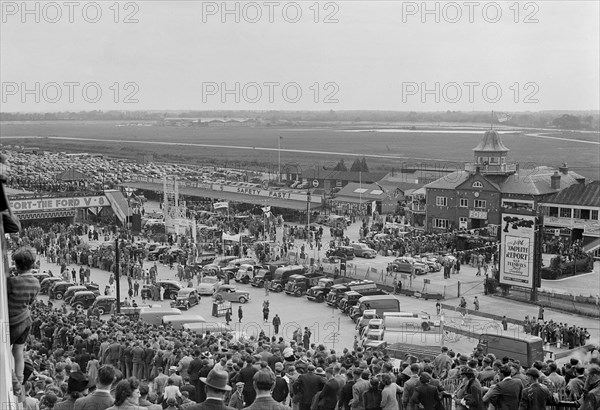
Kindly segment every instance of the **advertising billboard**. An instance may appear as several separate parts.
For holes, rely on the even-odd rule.
[[[534,284],[535,237],[536,239],[535,230],[536,228],[534,216],[503,213],[502,218],[501,241],[500,266],[500,283],[503,284],[524,287],[532,289]]]

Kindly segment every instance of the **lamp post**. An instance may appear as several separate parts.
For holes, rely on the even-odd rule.
[[[115,240],[115,270],[116,292],[116,306],[115,310],[117,315],[120,314],[120,261],[119,238],[118,233]]]

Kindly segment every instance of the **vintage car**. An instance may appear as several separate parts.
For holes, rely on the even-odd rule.
[[[36,272],[38,273],[34,273],[33,275],[40,283],[40,285],[42,281],[50,276],[48,273],[44,272]]]
[[[148,257],[147,256],[148,261],[154,261],[158,260],[161,255],[169,250],[171,248],[168,246],[159,246],[149,252]]]
[[[98,296],[98,295],[91,291],[86,290],[82,290],[74,293],[70,299],[69,303],[72,308],[76,310],[82,310],[87,309],[92,306]]]
[[[52,285],[48,291],[48,296],[49,294],[50,299],[62,300],[64,295],[68,288],[76,285],[76,283],[64,281],[55,281]]]
[[[422,258],[420,262],[424,264],[429,268],[429,272],[437,272],[441,271],[442,265],[437,261],[437,257],[433,256],[428,256],[430,257],[426,257]]]
[[[329,249],[326,253],[326,256],[329,257],[339,258],[343,259],[350,260],[354,259],[355,255],[354,254],[354,248],[349,246],[339,246],[333,249]]]
[[[410,274],[414,272],[415,275],[424,275],[429,272],[429,268],[426,264],[422,263],[411,257],[401,257],[396,259],[388,264],[388,269],[393,272],[408,273]]]
[[[96,297],[100,295],[98,284],[93,283],[86,285],[76,285],[68,287],[62,296],[65,302],[65,303],[69,304],[71,299],[76,292],[81,291],[87,291],[85,290],[91,291],[96,294]],[[55,296],[58,300],[61,298],[56,297],[56,293]]]
[[[211,295],[215,292],[217,288],[223,284],[223,282],[219,280],[219,278],[215,276],[204,276],[201,280],[200,284],[197,285],[196,289],[200,295]]]
[[[245,303],[250,299],[250,294],[246,291],[242,291],[238,290],[235,286],[231,285],[224,285],[219,287],[212,297],[219,302],[224,301],[236,302]]]
[[[151,285],[144,285],[140,291],[140,297],[151,300],[154,299],[152,291],[153,287],[160,286],[164,287],[164,299],[168,299],[175,300],[179,291],[182,287],[177,281],[169,280],[158,280],[155,284]]]
[[[41,283],[40,284],[40,294],[48,294],[49,291],[52,285],[56,282],[63,281],[63,279],[59,277],[50,277],[43,279]]]
[[[175,300],[170,303],[171,307],[189,310],[193,306],[197,305],[200,301],[200,297],[197,290],[193,288],[183,288],[179,290],[179,291]]]

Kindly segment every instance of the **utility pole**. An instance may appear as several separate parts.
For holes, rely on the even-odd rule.
[[[119,238],[118,233],[115,242],[115,261],[116,259],[115,268],[116,293],[116,306],[115,310],[117,315],[120,314],[120,261]]]
[[[281,183],[281,142],[282,138],[283,137],[279,136],[278,141],[278,182]]]
[[[310,209],[311,195],[309,187],[307,190],[307,226],[309,229],[310,225]]]

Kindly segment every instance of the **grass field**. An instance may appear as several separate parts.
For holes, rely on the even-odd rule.
[[[357,156],[366,155],[370,169],[398,169],[419,163],[436,164],[449,167],[459,167],[462,163],[472,161],[474,148],[480,141],[485,129],[475,132],[471,128],[459,133],[450,133],[446,130],[424,132],[420,130],[375,132],[369,131],[348,132],[340,128],[277,128],[263,127],[249,128],[241,127],[211,128],[141,126],[119,127],[113,122],[38,122],[2,123],[0,129],[1,142],[6,145],[21,145],[55,151],[104,153],[113,156],[133,158],[137,153],[153,153],[157,161],[177,162],[199,164],[218,162],[240,167],[250,164],[277,164],[277,139],[281,135],[281,164],[298,163],[305,169],[313,167],[315,163],[330,167],[343,158],[349,167]],[[599,179],[599,134],[562,131],[513,130],[502,135],[503,143],[510,149],[509,162],[519,162],[525,169],[537,165],[557,166],[566,161],[572,170],[592,179]],[[176,144],[196,144],[219,145],[220,147],[204,147]],[[539,138],[525,134],[539,134],[550,138]],[[286,150],[320,151],[316,152],[286,152]],[[53,137],[77,138],[72,140],[57,139]],[[26,137],[49,137],[53,138],[30,138]]]

